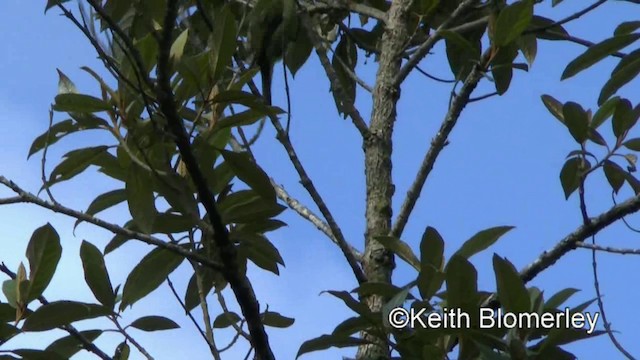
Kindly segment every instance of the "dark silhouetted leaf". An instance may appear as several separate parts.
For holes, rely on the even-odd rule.
[[[54,274],[62,252],[59,236],[54,228],[48,222],[47,224],[35,230],[32,235],[27,248],[26,255],[29,260],[29,265],[30,269],[29,278],[30,283],[27,300],[30,301],[41,295],[49,284]]]
[[[531,307],[529,294],[518,272],[512,264],[507,260],[502,258],[494,253],[493,260],[493,267],[496,280],[498,296],[502,306],[506,311],[516,313],[522,313],[529,312]]]
[[[624,48],[640,38],[640,34],[627,34],[612,37],[590,47],[582,54],[569,63],[565,69],[560,79],[562,80],[569,78],[586,69],[615,52]]]
[[[420,261],[417,257],[413,252],[408,244],[401,240],[395,237],[389,236],[379,236],[375,238],[378,241],[388,249],[392,251],[398,255],[402,259],[417,270],[420,271]]]
[[[492,245],[507,232],[514,228],[513,226],[499,226],[480,231],[465,242],[455,254],[468,259],[472,256],[486,249]]]
[[[500,12],[496,21],[495,30],[493,40],[497,46],[504,46],[510,43],[522,34],[522,33],[529,25],[532,19],[533,13],[533,1],[523,0],[521,1],[517,1],[507,6]]]
[[[264,326],[267,326],[281,328],[286,328],[292,326],[295,321],[295,319],[284,316],[277,312],[267,311],[261,314]]]
[[[123,289],[122,300],[119,308],[123,310],[128,306],[133,304],[153,291],[163,283],[166,279],[183,261],[184,257],[166,249],[156,248],[146,255],[131,272],[127,278]]]
[[[152,183],[150,178],[146,171],[138,166],[132,164],[129,169],[125,188],[127,196],[129,210],[135,223],[142,232],[147,233],[151,233],[157,212],[153,192],[151,187]]]
[[[50,344],[45,350],[53,352],[66,359],[70,358],[81,350],[83,349],[84,344],[73,335],[69,335],[56,340]],[[85,339],[91,343],[99,337],[103,332],[102,330],[88,330],[84,331],[80,331],[79,334]]]
[[[130,326],[147,332],[165,330],[179,328],[179,325],[172,320],[165,317],[159,316],[146,316],[136,320],[130,324]]]
[[[112,309],[115,303],[115,296],[108,272],[105,265],[102,253],[100,251],[96,246],[86,241],[83,241],[80,248],[80,256],[82,261],[84,272],[84,277],[87,284],[98,301],[106,307]]]
[[[72,93],[63,93],[65,94],[60,94],[55,97],[55,103],[53,106],[54,110],[62,112],[86,112],[90,113],[111,110],[112,106],[101,99],[89,95]]]
[[[56,301],[40,307],[25,319],[22,330],[27,331],[44,331],[56,328],[61,326],[70,324],[76,321],[95,318],[113,314],[111,310],[101,305],[69,301]]]
[[[588,139],[589,131],[589,118],[586,111],[581,106],[581,105],[574,102],[566,102],[563,107],[563,114],[564,122],[573,137],[580,145]]]

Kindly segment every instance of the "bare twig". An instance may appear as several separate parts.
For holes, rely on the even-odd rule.
[[[338,244],[337,240],[331,231],[330,227],[307,207],[299,202],[298,200],[290,196],[286,190],[281,186],[275,183],[273,179],[271,181],[278,197],[285,202],[288,206],[302,217],[312,223],[316,228],[322,232],[335,243]],[[362,254],[356,249],[352,245],[348,244],[350,251],[359,263],[362,258]]]
[[[59,327],[68,333],[75,338],[80,342],[83,349],[94,354],[98,357],[104,360],[113,360],[110,356],[105,353],[94,344],[86,338],[73,326],[70,324]],[[16,274],[7,267],[4,263],[0,263],[0,271],[2,272],[12,279],[16,279]],[[49,301],[42,295],[37,298],[39,302],[43,305],[49,304]]]
[[[116,327],[117,328],[117,332],[124,336],[126,340],[132,344],[147,360],[154,360],[154,357],[150,355],[146,349],[138,342],[131,336],[128,333],[124,327],[122,327],[118,320],[117,316],[109,316],[109,318]]]
[[[175,288],[175,287],[169,277],[167,277],[167,282],[170,289],[175,298],[183,309],[192,322],[196,328],[198,332],[203,338],[207,344],[210,349],[210,351],[215,360],[220,360],[220,356],[218,351],[216,348],[214,343],[200,326],[190,311],[188,311],[185,304],[180,297]]]
[[[482,65],[477,65],[467,77],[458,95],[454,96],[453,100],[437,134],[431,141],[431,145],[424,158],[421,164],[414,181],[407,192],[405,199],[396,218],[391,234],[397,237],[401,236],[427,179],[440,153],[447,143],[447,139],[457,122],[463,109],[469,102],[472,93],[483,76],[485,63],[488,61],[488,54],[485,54],[482,61]]]
[[[606,246],[597,245],[581,242],[576,243],[576,247],[594,250],[597,251],[617,254],[628,255],[640,255],[640,249],[622,248],[617,248]]]

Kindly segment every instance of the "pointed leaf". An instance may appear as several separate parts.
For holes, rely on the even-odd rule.
[[[574,102],[566,102],[563,107],[563,116],[565,124],[573,138],[580,144],[587,140],[589,133],[589,118],[586,111],[581,106],[581,105]]]
[[[617,164],[609,160],[605,160],[603,167],[604,172],[607,179],[615,194],[617,194],[620,189],[625,181],[625,171]]]
[[[22,329],[25,331],[44,331],[53,329],[61,326],[70,324],[76,321],[95,318],[113,314],[111,310],[101,305],[69,301],[55,301],[40,307],[25,319]]]
[[[141,330],[149,332],[154,331],[166,330],[179,328],[179,325],[172,320],[165,317],[159,316],[144,316],[146,317],[139,318],[130,324],[129,326]]]
[[[55,104],[53,105],[53,109],[60,112],[84,112],[91,113],[111,110],[112,106],[101,99],[89,95],[72,93],[64,93],[56,96],[55,99]]]
[[[157,212],[155,205],[155,201],[150,179],[146,171],[136,165],[132,164],[129,169],[125,189],[127,196],[128,204],[130,213],[134,221],[140,230],[145,233],[151,233]]]
[[[498,297],[505,311],[516,313],[522,313],[529,312],[531,307],[529,294],[518,272],[512,264],[507,260],[502,258],[494,253],[493,260],[493,264],[497,287]]]
[[[423,234],[420,246],[420,272],[417,280],[417,284],[421,297],[426,300],[431,298],[440,288],[444,280],[444,275],[443,271],[444,263],[444,241],[435,228],[427,227]]]
[[[127,278],[123,290],[120,310],[124,310],[128,306],[132,305],[136,302],[149,294],[162,284],[166,279],[183,261],[184,257],[166,249],[156,248],[146,255],[131,272]]]
[[[238,153],[230,151],[221,150],[222,155],[237,177],[244,182],[255,191],[261,195],[266,199],[271,201],[275,201],[276,197],[275,191],[268,176],[256,163],[252,161],[247,153]]]
[[[550,113],[563,124],[565,123],[563,112],[563,104],[551,96],[546,94],[541,96],[543,103]]]
[[[524,30],[528,27],[532,19],[533,13],[533,2],[528,0],[521,1],[517,1],[507,6],[500,12],[496,21],[494,37],[494,42],[501,47],[507,45],[521,35]]]
[[[84,344],[73,335],[69,335],[56,340],[48,346],[45,350],[53,352],[57,354],[66,359],[70,358],[81,350],[83,349]],[[91,343],[99,337],[103,332],[102,330],[87,330],[83,331],[79,331],[79,334],[85,339]]]
[[[82,261],[84,272],[84,277],[87,284],[98,301],[106,307],[112,309],[115,303],[115,296],[113,289],[104,261],[103,256],[99,249],[94,245],[86,241],[83,241],[80,248],[80,256]]]
[[[634,42],[640,38],[640,34],[626,34],[624,35],[614,36],[590,47],[582,54],[569,63],[565,69],[560,79],[562,80],[569,78],[586,69],[615,52],[619,51]]]
[[[27,248],[26,255],[29,260],[29,268],[30,266],[29,279],[30,283],[27,300],[30,301],[41,295],[49,284],[54,274],[61,256],[62,250],[59,236],[54,228],[48,222],[47,224],[35,230],[32,235]]]
[[[479,232],[466,241],[455,254],[468,259],[472,256],[486,249],[492,245],[506,233],[515,227],[511,226],[500,226],[483,230]]]
[[[277,312],[267,311],[261,314],[263,324],[266,326],[280,328],[286,328],[292,326],[295,321],[295,319],[284,316]]]
[[[407,243],[395,237],[389,236],[379,236],[375,238],[377,242],[378,241],[388,249],[392,251],[396,254],[402,259],[417,270],[420,271],[420,262]]]
[[[361,345],[368,344],[369,342],[363,339],[352,337],[348,337],[340,335],[322,335],[322,336],[306,341],[301,345],[296,356],[296,359],[306,353],[322,350],[325,350],[334,347],[340,348],[351,347],[355,347]]]

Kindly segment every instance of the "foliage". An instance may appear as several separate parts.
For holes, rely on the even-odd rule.
[[[62,182],[72,181],[92,166],[121,185],[95,197],[84,213],[67,209],[53,199],[52,205],[45,205],[32,195],[12,188],[25,200],[66,214],[112,231],[115,235],[103,250],[84,240],[79,253],[87,286],[97,301],[88,303],[66,300],[49,302],[42,296],[55,273],[62,250],[58,233],[49,223],[35,230],[26,249],[28,268],[21,264],[15,272],[3,266],[2,271],[11,277],[1,286],[7,302],[0,303],[0,345],[24,334],[60,328],[70,333],[42,350],[13,349],[1,358],[47,359],[68,358],[83,348],[104,359],[128,359],[131,345],[147,357],[146,349],[130,340],[129,329],[166,332],[179,326],[171,319],[153,314],[122,324],[127,310],[159,288],[180,265],[189,265],[193,271],[179,302],[189,314],[198,306],[205,313],[203,334],[217,359],[223,350],[215,348],[213,329],[246,335],[259,358],[270,358],[263,327],[288,328],[295,320],[271,309],[259,309],[246,274],[247,262],[277,275],[286,262],[266,234],[286,225],[277,218],[288,206],[297,211],[296,205],[256,162],[243,129],[260,129],[270,120],[323,218],[313,223],[338,244],[358,280],[379,276],[368,271],[365,258],[348,245],[304,170],[280,121],[285,111],[264,101],[252,80],[257,71],[247,42],[273,42],[284,48],[284,62],[292,76],[307,63],[314,49],[327,75],[338,111],[353,122],[364,137],[366,154],[374,154],[383,143],[380,158],[390,162],[391,144],[372,139],[393,125],[396,104],[384,92],[399,94],[399,85],[439,41],[443,41],[454,84],[463,86],[452,97],[450,109],[431,151],[437,156],[479,81],[492,81],[496,95],[506,94],[517,70],[527,71],[535,61],[539,41],[575,41],[561,22],[537,15],[538,1],[439,1],[435,0],[354,2],[350,5],[285,1],[270,9],[266,0],[247,6],[243,1],[91,1],[76,14],[67,9],[65,1],[48,0],[46,11],[59,10],[88,36],[112,77],[105,80],[95,69],[83,68],[99,86],[99,94],[85,94],[59,69],[59,92],[51,109],[63,116],[33,141],[27,155],[42,153],[68,135],[98,130],[111,134],[111,141],[68,151],[41,185],[45,191]],[[373,227],[386,206],[371,195],[368,205],[381,210],[368,219],[367,255],[377,246],[415,268],[415,278],[404,286],[385,281],[363,281],[352,291],[326,291],[355,313],[328,333],[302,343],[297,356],[334,347],[358,347],[366,360],[377,352],[412,359],[446,358],[454,350],[460,359],[573,359],[563,345],[609,332],[569,328],[480,328],[480,309],[495,309],[516,314],[580,313],[597,299],[569,308],[565,304],[577,290],[566,288],[549,297],[526,283],[584,239],[640,207],[630,204],[596,224],[584,217],[585,232],[541,258],[541,268],[519,271],[504,256],[492,255],[496,289],[478,289],[476,268],[468,259],[488,249],[514,227],[498,226],[479,231],[446,259],[444,239],[434,227],[426,227],[417,253],[401,238],[402,228]],[[600,92],[594,111],[564,96],[542,95],[542,102],[577,143],[560,171],[560,183],[567,199],[577,190],[583,200],[585,179],[601,169],[615,194],[626,184],[640,195],[640,181],[634,176],[640,139],[628,136],[640,117],[640,105],[615,94],[640,74],[639,22],[620,23],[611,37],[592,45],[565,67],[561,80],[569,79],[609,57],[621,58]],[[391,321],[399,308],[425,311],[421,319],[457,308],[471,315],[469,327],[452,328],[394,327]],[[113,284],[104,257],[129,241],[141,241],[155,246],[130,272],[124,284]],[[365,123],[355,105],[363,83],[356,75],[363,56],[380,68],[373,93],[375,102],[371,122]],[[103,333],[103,329],[75,330],[75,322],[101,317],[113,323],[125,339],[116,349],[100,350],[92,342]],[[101,221],[94,216],[125,202],[131,218],[122,227]],[[206,303],[231,292],[242,309],[241,315],[226,308],[214,315]],[[256,40],[262,18],[283,23],[281,30]],[[377,175],[368,161],[367,173],[384,187],[384,168]],[[248,17],[252,7],[276,10],[274,14]],[[610,121],[614,142],[608,141],[601,126]],[[376,119],[387,114],[385,106],[394,110],[378,129]],[[391,23],[403,20],[404,29],[393,34]],[[406,222],[411,206],[395,223]],[[415,204],[426,175],[411,200]],[[434,158],[426,157],[425,167],[433,166]],[[382,299],[376,307],[370,299]]]

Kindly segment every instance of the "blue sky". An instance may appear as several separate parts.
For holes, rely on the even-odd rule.
[[[487,291],[496,288],[490,262],[493,251],[507,258],[521,269],[581,224],[576,196],[565,202],[558,176],[566,154],[577,147],[563,126],[550,115],[539,100],[544,92],[564,101],[575,100],[587,108],[594,108],[599,91],[616,62],[608,59],[568,81],[558,81],[565,65],[584,50],[578,45],[540,42],[537,59],[529,73],[516,72],[508,94],[468,105],[439,159],[402,238],[416,249],[424,227],[433,226],[444,236],[448,256],[478,230],[500,225],[517,226],[489,251],[472,258],[479,272],[479,286]],[[89,66],[104,73],[91,46],[72,25],[55,10],[43,15],[44,2],[5,0],[0,6],[3,20],[0,24],[5,50],[0,58],[0,120],[2,125],[0,173],[35,193],[40,185],[40,156],[25,161],[32,139],[47,129],[49,106],[57,92],[57,67],[66,73],[82,92],[97,94],[98,87],[79,67]],[[293,328],[269,330],[277,358],[292,359],[302,341],[329,332],[350,314],[337,299],[319,293],[325,290],[350,290],[357,285],[338,249],[313,227],[288,211],[280,217],[290,225],[269,237],[279,247],[286,264],[279,277],[260,271],[250,272],[258,296],[271,310],[296,318]],[[358,249],[362,247],[364,220],[364,167],[359,135],[350,122],[338,117],[323,71],[313,56],[291,84],[293,115],[291,137],[309,173],[348,238]],[[77,250],[84,238],[103,248],[112,236],[108,232],[82,224],[73,235],[72,220],[29,205],[0,206],[0,260],[15,269],[23,257],[32,230],[50,221],[62,236],[63,256],[58,271],[45,295],[51,300],[64,299],[94,301],[84,281]],[[415,73],[403,85],[394,138],[394,211],[398,210],[422,158],[445,113],[450,85],[435,83]],[[640,289],[631,281],[640,269],[640,260],[630,256],[599,254],[600,278],[607,314],[620,341],[633,353],[640,354],[640,346],[634,333],[640,316],[635,307],[640,300]],[[181,330],[135,335],[157,359],[208,359],[208,351],[178,307],[166,285],[125,312],[124,324],[140,316],[162,314],[180,322]],[[567,287],[582,289],[569,304],[575,305],[594,297],[590,251],[576,249],[530,283],[545,290],[547,296]],[[292,195],[310,205],[310,201],[270,128],[253,150],[261,164]],[[570,33],[596,41],[609,37],[618,22],[634,19],[631,5],[612,1],[569,27]],[[56,197],[69,207],[84,209],[94,197],[119,185],[90,171],[52,189]],[[124,283],[128,272],[150,247],[129,243],[106,258],[113,283]],[[600,172],[586,184],[590,215],[596,215],[612,206],[607,183]],[[110,139],[100,133],[68,137],[49,150],[49,172],[65,151]],[[619,357],[607,338],[600,338],[567,347],[580,358]],[[618,247],[639,247],[637,235],[617,224],[599,234],[598,243]],[[57,332],[15,338],[6,347],[40,347],[64,334]],[[432,74],[450,78],[441,45],[422,65]],[[101,213],[102,218],[121,223],[129,217],[125,206]],[[568,2],[545,14],[558,19],[576,10],[579,2]],[[394,280],[403,285],[416,275],[400,261]],[[274,103],[284,105],[281,72],[275,72]],[[353,355],[350,351],[307,354],[304,360]],[[111,352],[120,338],[105,334],[96,342]],[[366,120],[370,114],[370,99],[361,91],[357,102]],[[620,91],[635,103],[640,89],[637,81]],[[188,275],[183,267],[171,277],[182,292]],[[370,60],[363,68],[363,78],[372,83],[375,72]],[[491,92],[491,84],[485,81],[475,95]],[[632,193],[625,187],[617,199],[623,200]],[[610,140],[610,126],[605,124],[602,132]],[[244,349],[227,358],[242,358]],[[93,358],[86,353],[79,353],[78,359]],[[633,215],[628,222],[638,224],[640,219]],[[90,328],[90,321],[77,327]],[[0,197],[10,193],[1,188]]]

